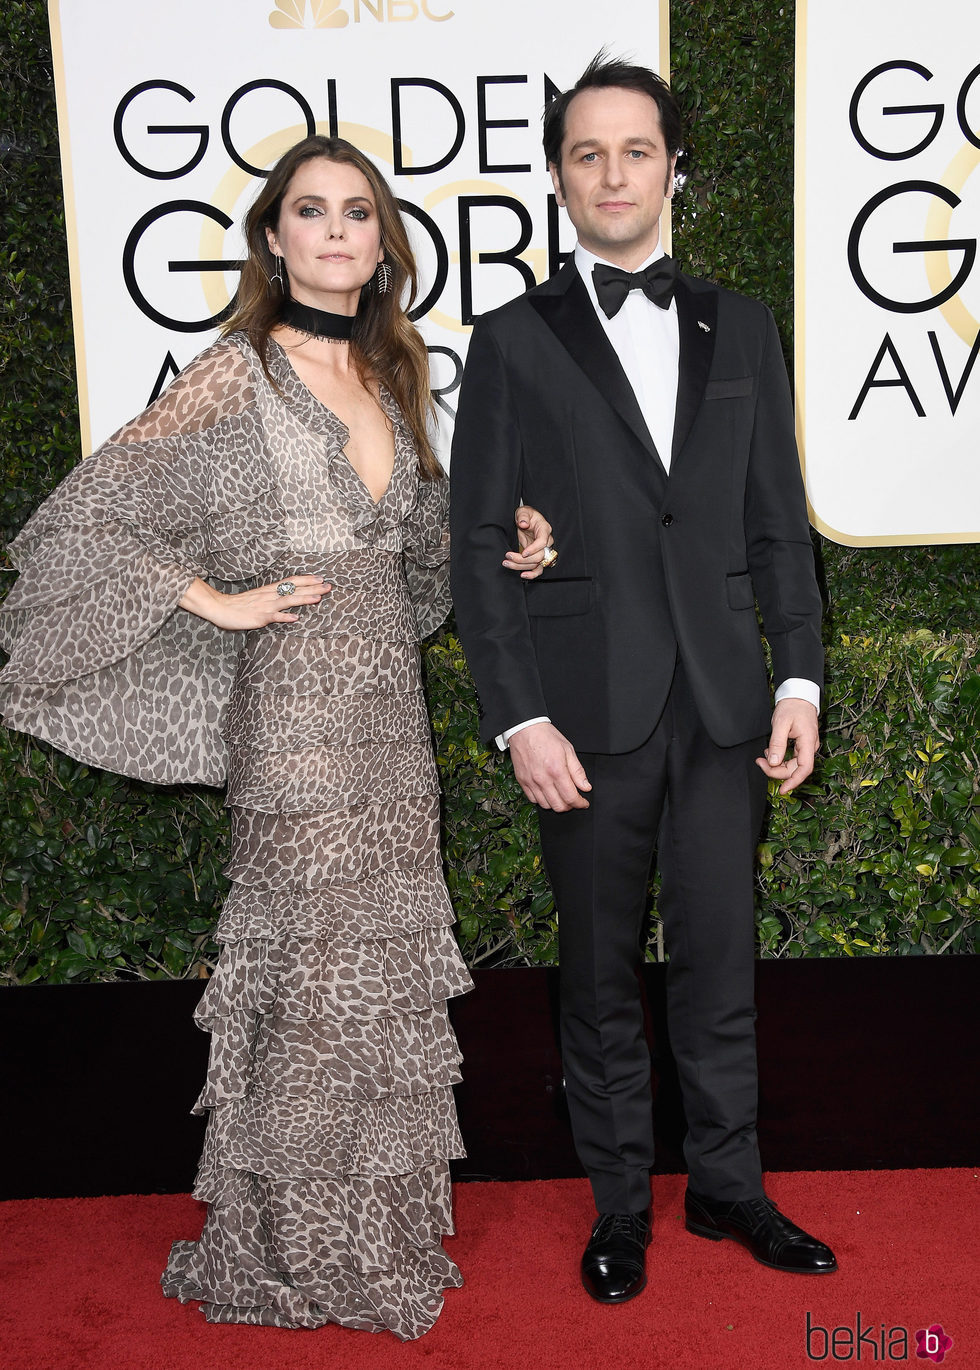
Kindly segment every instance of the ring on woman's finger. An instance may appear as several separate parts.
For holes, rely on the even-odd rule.
[[[296,589],[295,584],[291,581],[286,580],[278,584],[276,592],[278,596],[283,597],[289,596],[295,593]]]
[[[551,546],[546,548],[542,554],[541,561],[542,567],[546,569],[555,565],[558,559],[558,553],[555,547]]]

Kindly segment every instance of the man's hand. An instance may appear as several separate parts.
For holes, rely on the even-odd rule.
[[[817,709],[810,702],[794,697],[786,697],[776,704],[772,719],[772,729],[766,755],[757,759],[757,763],[768,778],[783,781],[778,792],[784,796],[802,783],[812,772],[819,743]],[[793,744],[793,754],[787,758],[787,747],[791,740]]]
[[[592,787],[572,745],[550,722],[531,724],[512,736],[509,743],[515,774],[527,798],[542,808],[562,812],[575,808],[590,807],[582,791],[590,791]]]
[[[502,564],[506,568],[520,572],[522,578],[530,580],[539,577],[544,569],[542,556],[546,548],[553,545],[552,527],[542,514],[530,506],[522,505],[515,512],[515,521],[518,537],[519,550],[507,552]]]

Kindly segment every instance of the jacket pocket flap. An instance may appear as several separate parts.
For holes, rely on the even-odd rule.
[[[728,575],[726,581],[727,595],[729,607],[733,609],[750,609],[754,607],[755,600],[753,587],[750,574],[747,572]]]
[[[555,616],[584,614],[591,608],[593,595],[592,580],[587,578],[562,580],[540,578],[525,585],[528,616]]]
[[[754,379],[751,375],[743,378],[709,380],[706,385],[704,393],[704,400],[710,400],[743,397],[751,395],[754,387]]]

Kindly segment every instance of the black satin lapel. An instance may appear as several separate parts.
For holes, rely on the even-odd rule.
[[[538,293],[527,298],[565,349],[603,397],[626,423],[647,451],[660,465],[660,459],[631,386],[612,346],[598,319],[584,284],[577,273],[567,291],[552,294]]]
[[[701,404],[713,357],[717,316],[717,295],[713,292],[693,292],[680,277],[675,294],[678,312],[679,336],[679,375],[671,458],[672,465],[680,455]]]

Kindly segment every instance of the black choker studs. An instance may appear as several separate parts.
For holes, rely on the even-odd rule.
[[[313,339],[337,343],[349,341],[352,335],[354,320],[354,315],[342,315],[318,309],[301,303],[293,299],[289,299],[284,302],[280,322]]]

